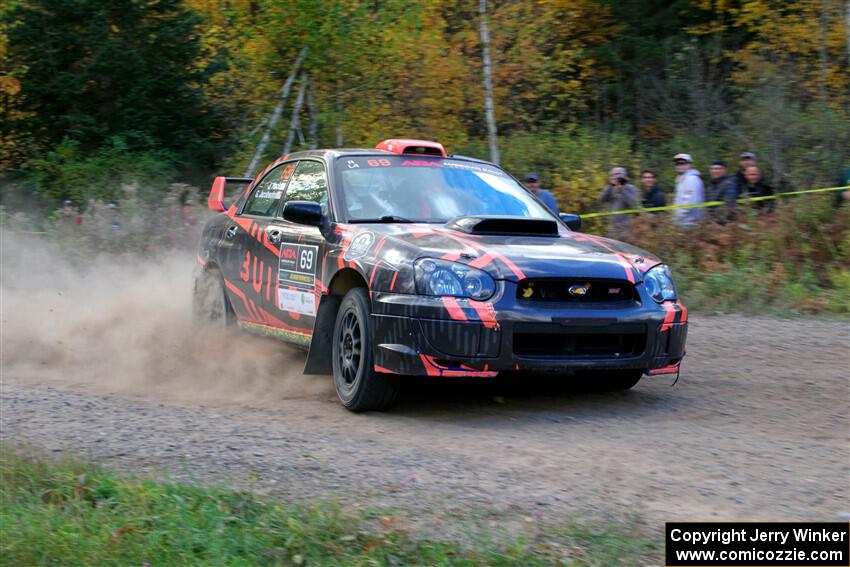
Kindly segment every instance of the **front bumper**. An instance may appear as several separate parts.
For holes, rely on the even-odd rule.
[[[645,295],[642,284],[636,284],[641,301],[610,305],[578,305],[566,306],[552,302],[530,303],[516,299],[516,284],[504,281],[496,298],[488,303],[457,299],[383,293],[377,292],[372,294],[375,371],[408,375],[453,376],[494,376],[499,372],[518,371],[568,373],[581,370],[639,369],[649,374],[676,373],[684,355],[687,330],[687,309],[679,302],[669,302],[659,305]]]

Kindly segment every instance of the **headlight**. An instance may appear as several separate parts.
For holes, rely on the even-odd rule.
[[[669,267],[665,265],[659,265],[649,270],[644,276],[644,283],[648,292],[652,299],[659,303],[669,300],[675,301],[677,298],[677,293]]]
[[[463,264],[438,259],[424,258],[415,262],[415,280],[417,293],[427,295],[464,297],[479,300],[485,300],[492,296],[495,291],[495,282],[491,276],[485,272]]]

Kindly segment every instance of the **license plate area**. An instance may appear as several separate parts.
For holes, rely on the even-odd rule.
[[[647,331],[645,324],[621,323],[622,324],[566,326],[562,324],[519,324],[514,327],[513,340],[513,351],[515,355],[525,357],[556,358],[596,358],[619,359],[641,356],[646,349]]]

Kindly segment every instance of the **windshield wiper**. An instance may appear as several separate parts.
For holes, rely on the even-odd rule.
[[[355,219],[349,220],[349,223],[413,223],[422,222],[395,215],[385,215],[378,218],[368,219]]]

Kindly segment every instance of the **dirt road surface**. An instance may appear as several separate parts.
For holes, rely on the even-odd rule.
[[[850,330],[846,323],[728,316],[692,316],[687,356],[679,383],[673,388],[669,377],[646,378],[631,392],[608,394],[580,392],[558,380],[538,380],[528,384],[418,381],[405,390],[400,405],[389,413],[351,414],[338,405],[328,377],[300,377],[297,372],[304,355],[270,340],[244,336],[188,360],[204,372],[188,372],[185,357],[161,352],[156,364],[134,359],[131,381],[126,360],[109,372],[95,360],[89,365],[62,358],[33,337],[7,340],[2,387],[2,441],[26,444],[52,452],[74,451],[124,471],[146,475],[164,474],[181,479],[227,481],[305,501],[317,497],[338,499],[346,505],[395,512],[426,532],[441,532],[463,518],[506,525],[574,519],[623,523],[634,517],[657,529],[664,520],[836,520],[849,518],[850,500],[848,449],[848,403],[850,399]],[[237,367],[225,363],[225,352],[250,353]],[[158,348],[163,345],[131,342],[124,349]]]

